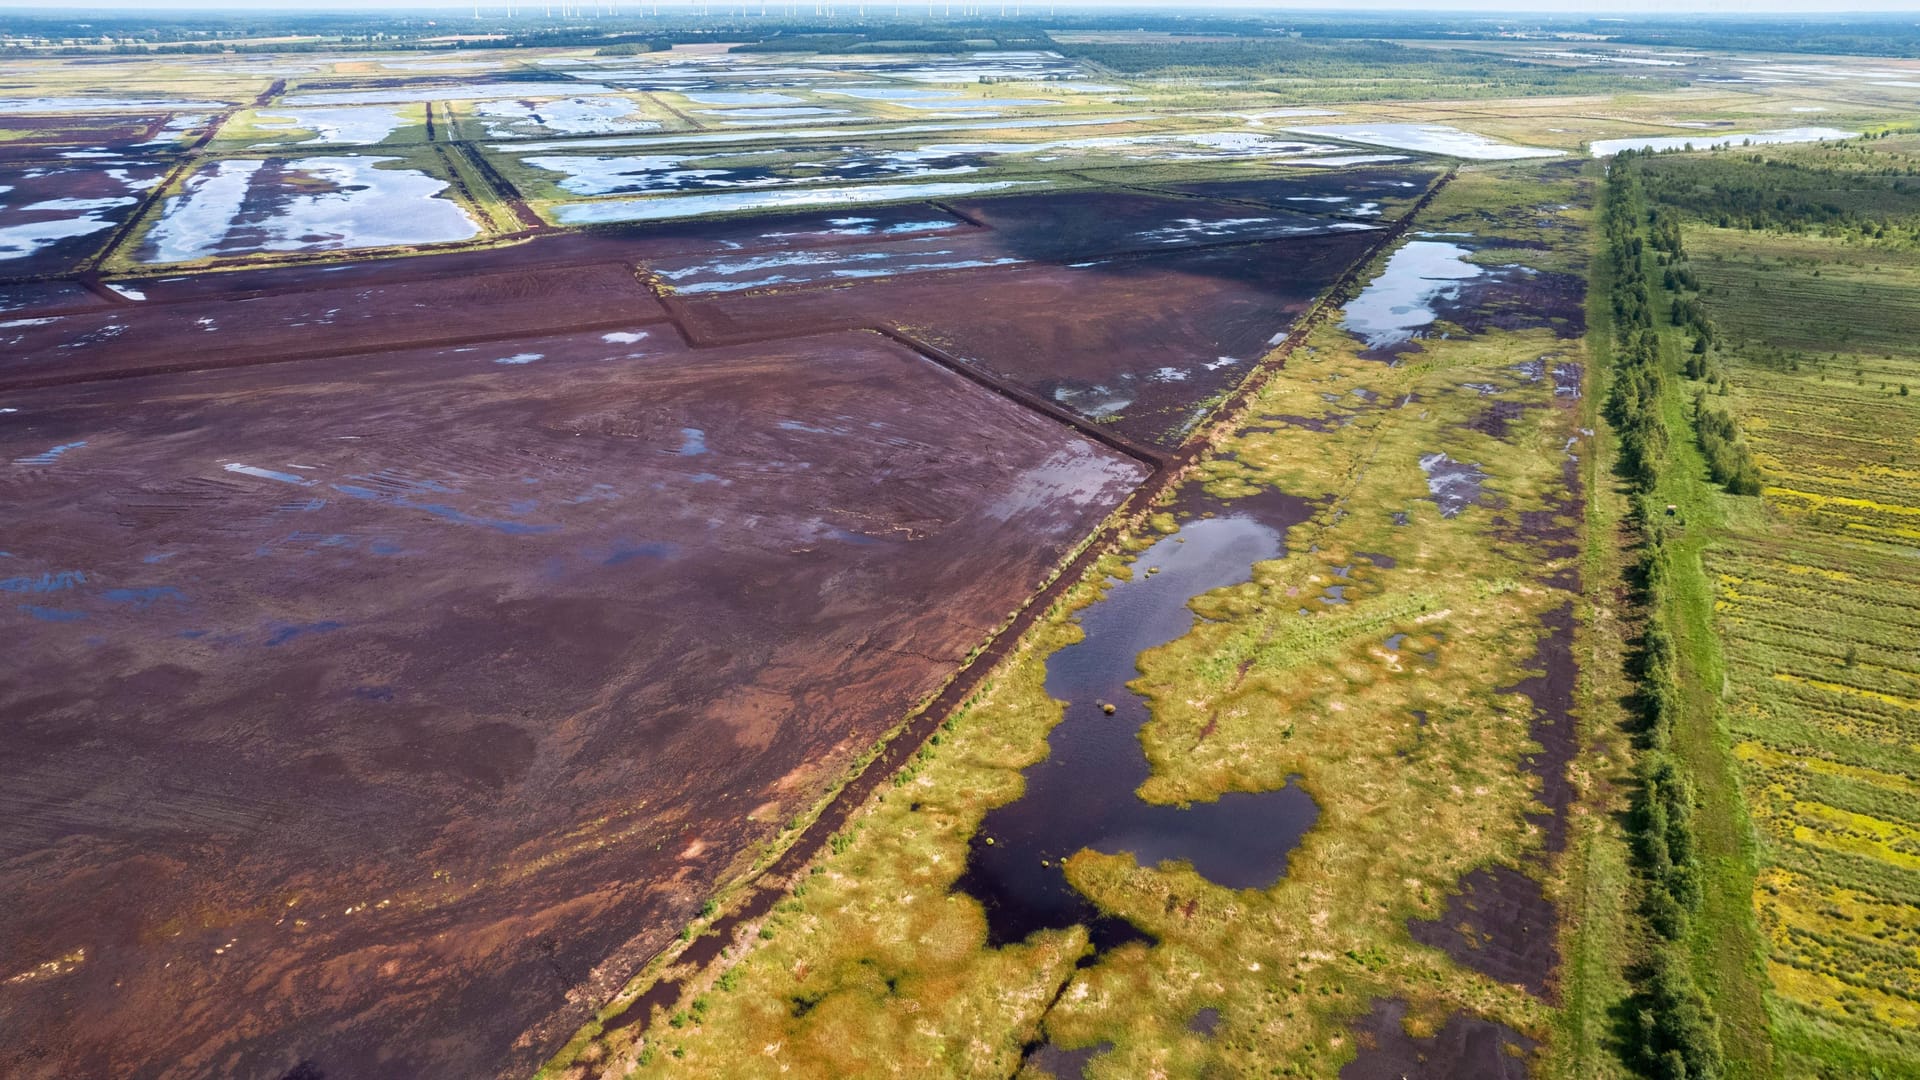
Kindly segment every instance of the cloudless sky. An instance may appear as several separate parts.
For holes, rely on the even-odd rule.
[[[1058,9],[1111,8],[1177,10],[1310,10],[1319,12],[1401,10],[1438,14],[1445,12],[1518,12],[1548,15],[1664,15],[1704,13],[1728,15],[1800,13],[1837,15],[1843,12],[1911,13],[1920,23],[1920,0],[1709,0],[1442,0],[1301,0],[1297,3],[1245,0],[1210,0],[1200,3],[1182,3],[1175,0],[1060,0],[1055,4],[1021,0],[1022,15],[1042,14],[1051,5]],[[31,8],[39,11],[78,14],[95,11],[168,10],[246,10],[283,12],[355,10],[372,11],[473,10],[473,0],[136,0],[73,2],[54,0],[0,0],[0,8]],[[685,15],[702,3],[714,17],[733,13],[736,8],[750,14],[760,11],[760,0],[657,0],[617,0],[611,5],[619,15],[641,15],[657,6],[662,15]],[[864,5],[871,15],[889,14],[893,0],[872,0]],[[836,14],[851,14],[861,6],[860,0],[833,0]],[[998,15],[999,0],[970,0],[986,16]],[[545,0],[515,0],[522,13],[544,11]],[[506,4],[482,0],[481,11],[499,14]],[[901,0],[902,12],[925,9],[910,0]],[[786,9],[787,0],[767,0],[768,9]],[[800,13],[809,14],[815,0],[799,0]],[[581,8],[594,8],[593,0],[578,0]],[[936,0],[936,11],[944,11],[948,0]]]

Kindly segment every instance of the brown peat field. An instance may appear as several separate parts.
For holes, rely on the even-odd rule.
[[[1652,86],[1606,62],[1490,43],[1436,59],[1410,47],[1406,79],[1223,82],[1124,58],[1166,43],[1094,33],[1078,46],[953,52],[524,49],[0,57],[0,1073],[8,1077],[414,1078],[700,1076],[1631,1076],[1648,941],[1631,830],[1638,778],[1627,648],[1644,618],[1624,579],[1632,507],[1599,400],[1612,345],[1590,341],[1603,141],[1806,127],[1800,140],[1842,139],[1913,107],[1903,80],[1803,78],[1801,60],[1689,56]],[[1775,530],[1708,559],[1739,622],[1733,676],[1784,695],[1845,683],[1891,724],[1913,696],[1894,618],[1856,593],[1913,545],[1901,512],[1828,492],[1842,435],[1800,459],[1774,433],[1855,407],[1823,388],[1819,418],[1736,400],[1781,480],[1764,498],[1818,527],[1804,550]],[[1750,716],[1724,751],[1772,787],[1762,827],[1874,833],[1840,846],[1904,867],[1903,767],[1853,760],[1864,734],[1829,735],[1831,768],[1791,773],[1785,731]],[[1762,889],[1803,898],[1761,911],[1780,1016],[1854,1013],[1817,946],[1834,902],[1912,930],[1906,878],[1847,878],[1837,855],[1766,863]],[[1771,649],[1821,660],[1776,614],[1812,584],[1847,596],[1859,677],[1754,674]],[[1713,234],[1708,299],[1792,252]],[[1870,1019],[1906,1025],[1914,988],[1876,967]],[[1853,389],[1909,370],[1866,340],[1847,346]],[[1884,437],[1868,470],[1904,492],[1915,446]],[[1732,364],[1743,395],[1785,377],[1757,344]],[[1505,65],[1527,74],[1501,97],[1474,73]],[[1878,561],[1814,570],[1822,551]]]

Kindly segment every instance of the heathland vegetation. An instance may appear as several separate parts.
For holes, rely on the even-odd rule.
[[[1644,495],[1637,513],[1647,628],[1637,670],[1646,717],[1637,833],[1645,878],[1647,922],[1655,939],[1642,980],[1657,1036],[1645,1048],[1655,1075],[1920,1076],[1920,821],[1910,808],[1919,786],[1920,658],[1914,648],[1920,617],[1920,412],[1909,387],[1920,378],[1920,257],[1914,239],[1920,215],[1919,145],[1907,134],[1766,153],[1623,155],[1612,164],[1607,219],[1618,369],[1613,400],[1625,471]],[[1712,1052],[1713,1010],[1721,1018],[1726,1060]]]

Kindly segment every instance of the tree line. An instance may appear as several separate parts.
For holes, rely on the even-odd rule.
[[[1608,418],[1620,435],[1621,467],[1635,494],[1632,522],[1641,542],[1638,572],[1647,623],[1635,660],[1642,747],[1637,772],[1639,787],[1631,818],[1632,839],[1643,884],[1642,909],[1654,941],[1636,972],[1628,1060],[1641,1074],[1659,1080],[1717,1080],[1724,1072],[1724,1058],[1712,1005],[1694,981],[1686,944],[1689,920],[1701,904],[1701,870],[1693,821],[1694,791],[1684,763],[1670,751],[1681,702],[1678,655],[1669,614],[1669,520],[1654,498],[1669,465],[1671,438],[1663,408],[1668,381],[1647,266],[1651,245],[1678,245],[1678,229],[1655,228],[1635,174],[1622,154],[1611,165],[1601,207],[1605,265],[1610,274],[1615,370],[1607,406]]]

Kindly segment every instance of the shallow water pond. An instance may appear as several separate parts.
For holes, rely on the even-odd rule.
[[[49,96],[45,97],[0,97],[0,115],[43,114],[93,111],[132,112],[151,110],[215,110],[227,107],[227,103],[207,100],[152,98],[126,98],[75,96]]]
[[[1046,691],[1066,703],[1063,720],[1048,734],[1049,756],[1026,771],[1022,798],[987,813],[971,845],[968,866],[956,887],[984,903],[992,946],[1021,941],[1035,931],[1085,924],[1101,950],[1143,936],[1131,924],[1100,912],[1066,880],[1060,861],[1081,850],[1131,854],[1142,866],[1184,860],[1209,881],[1233,889],[1268,888],[1284,873],[1288,855],[1314,821],[1318,809],[1304,790],[1292,785],[1273,792],[1231,792],[1214,801],[1182,807],[1146,803],[1135,792],[1151,773],[1137,734],[1151,716],[1146,701],[1130,689],[1142,653],[1185,635],[1197,620],[1188,603],[1204,593],[1249,580],[1255,564],[1284,554],[1283,530],[1311,513],[1306,501],[1282,498],[1278,513],[1259,514],[1227,504],[1220,516],[1190,520],[1135,558],[1131,579],[1110,581],[1106,595],[1078,615],[1084,638],[1053,653],[1047,660]]]
[[[661,123],[639,115],[637,103],[624,97],[583,96],[543,101],[519,100],[490,100],[476,103],[471,111],[481,119],[487,137],[499,138],[555,134],[570,135],[595,135],[659,130]]]
[[[294,130],[314,133],[314,137],[300,141],[304,144],[339,144],[362,145],[382,142],[410,121],[400,105],[371,105],[309,108],[272,108],[258,111],[255,126],[264,130]]]
[[[1479,502],[1484,482],[1488,476],[1477,463],[1460,462],[1444,452],[1424,454],[1418,463],[1426,476],[1429,491],[1443,518],[1455,517],[1468,506]]]
[[[637,199],[618,199],[560,205],[554,209],[554,217],[562,224],[574,225],[613,222],[666,220],[737,211],[852,205],[882,202],[954,197],[1042,184],[1037,181],[994,181],[986,182],[883,183],[857,186],[748,191]]]
[[[280,104],[288,107],[399,104],[418,102],[524,98],[547,92],[566,92],[576,94],[603,94],[612,92],[610,87],[595,84],[568,82],[546,83],[535,81],[501,81],[452,84],[423,83],[417,86],[396,88],[366,88],[289,94]]]
[[[1370,351],[1405,343],[1438,319],[1436,305],[1459,297],[1463,282],[1486,275],[1487,269],[1466,261],[1471,250],[1461,245],[1437,240],[1411,240],[1392,254],[1383,270],[1345,307],[1342,327],[1362,340]]]
[[[1800,127],[1747,133],[1716,134],[1712,136],[1635,137],[1594,141],[1589,147],[1593,157],[1607,157],[1625,150],[1654,151],[1683,149],[1690,146],[1697,149],[1723,146],[1787,144],[1856,137],[1860,133],[1827,127]]]
[[[164,203],[161,217],[141,243],[137,258],[149,264],[186,261],[228,254],[347,249],[460,241],[478,235],[480,227],[462,206],[444,197],[450,183],[416,169],[379,167],[403,159],[383,156],[223,159],[197,172]]]
[[[1502,143],[1485,136],[1441,124],[1386,123],[1382,124],[1345,124],[1291,127],[1287,129],[1296,133],[1345,141],[1476,160],[1500,160],[1561,156],[1562,151]]]
[[[1044,118],[1003,121],[942,124],[905,124],[875,127],[739,132],[692,132],[667,135],[599,138],[497,146],[492,149],[532,152],[569,151],[667,146],[702,146],[752,142],[841,139],[855,139],[910,134],[1011,130],[1097,126],[1141,122],[1152,118],[1143,114],[1092,118]]]
[[[748,92],[705,91],[684,91],[682,95],[692,102],[704,105],[729,106],[772,106],[800,104],[805,99],[772,91]]]
[[[716,108],[697,110],[707,117],[725,122],[736,122],[742,119],[753,120],[780,119],[785,120],[801,117],[843,117],[855,115],[843,109],[814,106],[796,106],[790,107],[756,108]]]

